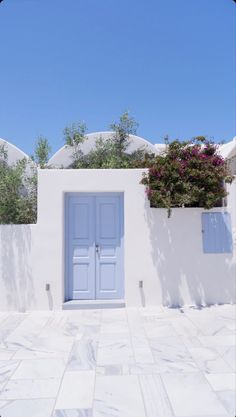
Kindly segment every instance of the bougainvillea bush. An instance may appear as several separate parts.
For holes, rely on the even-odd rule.
[[[167,208],[170,216],[171,207],[201,207],[208,209],[222,205],[222,200],[227,194],[225,187],[225,183],[231,183],[233,179],[226,162],[218,153],[218,146],[204,137],[197,137],[189,141],[181,142],[178,139],[170,143],[167,141],[166,146],[166,150],[163,154],[156,156],[155,160],[149,168],[148,172],[143,174],[143,178],[141,183],[146,185],[146,191],[152,207]]]

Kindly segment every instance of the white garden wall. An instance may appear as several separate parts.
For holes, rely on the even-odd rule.
[[[226,303],[236,302],[235,286],[236,274],[235,240],[233,254],[204,254],[202,249],[201,214],[203,209],[174,209],[171,218],[167,219],[167,210],[150,208],[145,192],[144,186],[140,185],[143,169],[134,170],[39,170],[38,211],[38,221],[37,225],[0,226],[0,310],[51,309],[61,309],[64,301],[64,201],[66,192],[124,192],[124,210],[125,230],[124,241],[125,263],[125,301],[127,306],[158,305],[172,305]],[[232,215],[234,230],[236,226],[235,211],[235,184],[229,188],[231,193],[228,200],[228,209]],[[45,291],[45,283],[50,283],[50,292]],[[143,280],[143,291],[139,287],[139,280]]]

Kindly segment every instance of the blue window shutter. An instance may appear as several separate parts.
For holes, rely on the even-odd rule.
[[[203,245],[203,249],[204,253],[232,253],[232,239],[231,218],[230,213],[226,212],[209,212],[207,213],[202,213],[202,227]]]

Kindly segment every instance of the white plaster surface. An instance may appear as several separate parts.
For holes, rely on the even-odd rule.
[[[230,304],[199,309],[186,307],[181,309],[170,309],[162,307],[142,308],[131,307],[122,309],[75,311],[33,312],[21,314],[21,321],[18,313],[0,313],[0,350],[10,353],[11,358],[0,361],[0,416],[5,417],[172,417],[233,417],[235,413],[235,375],[230,358],[234,348],[235,330],[232,325],[235,321],[235,307]],[[219,320],[224,323],[228,331],[227,336],[213,336]],[[156,331],[163,326],[163,322],[169,328],[176,328],[177,337]],[[110,332],[101,332],[110,322],[119,327],[120,332],[115,335]],[[156,334],[147,334],[146,323],[155,325]],[[104,345],[106,341],[106,364],[100,366],[98,358],[104,358]],[[201,342],[206,336],[210,347],[205,347]],[[221,343],[223,337],[228,337],[226,346]],[[31,330],[34,322],[34,334]],[[121,357],[118,362],[118,351]],[[24,341],[22,346],[19,340]]]
[[[44,310],[61,309],[65,298],[65,281],[64,266],[65,262],[64,205],[66,192],[124,192],[124,197],[125,235],[124,233],[125,301],[127,306],[139,306],[166,305],[170,306],[227,303],[235,302],[236,298],[235,282],[236,270],[235,239],[234,244],[234,254],[204,254],[202,247],[201,217],[202,209],[173,209],[172,216],[168,220],[166,209],[151,209],[145,193],[145,187],[140,185],[143,169],[127,170],[39,170],[38,211],[38,222],[34,225],[0,225],[0,310],[16,310],[20,311],[46,309]],[[233,204],[236,186],[232,186],[232,198],[227,209],[232,215],[233,229],[236,230],[235,206]],[[158,328],[158,332],[169,334],[164,322],[162,328]],[[45,291],[45,283],[50,283],[50,291]],[[139,288],[139,280],[143,280],[143,290]],[[109,332],[109,324],[102,331]],[[148,333],[156,330],[147,328]],[[32,323],[32,334],[34,329]]]

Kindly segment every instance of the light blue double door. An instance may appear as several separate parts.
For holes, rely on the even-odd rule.
[[[124,295],[123,246],[123,195],[120,193],[98,193],[94,194],[86,193],[72,193],[67,196],[66,212],[67,236],[67,250],[66,259],[67,271],[66,284],[67,292],[66,297],[68,300],[85,299],[121,299]]]

